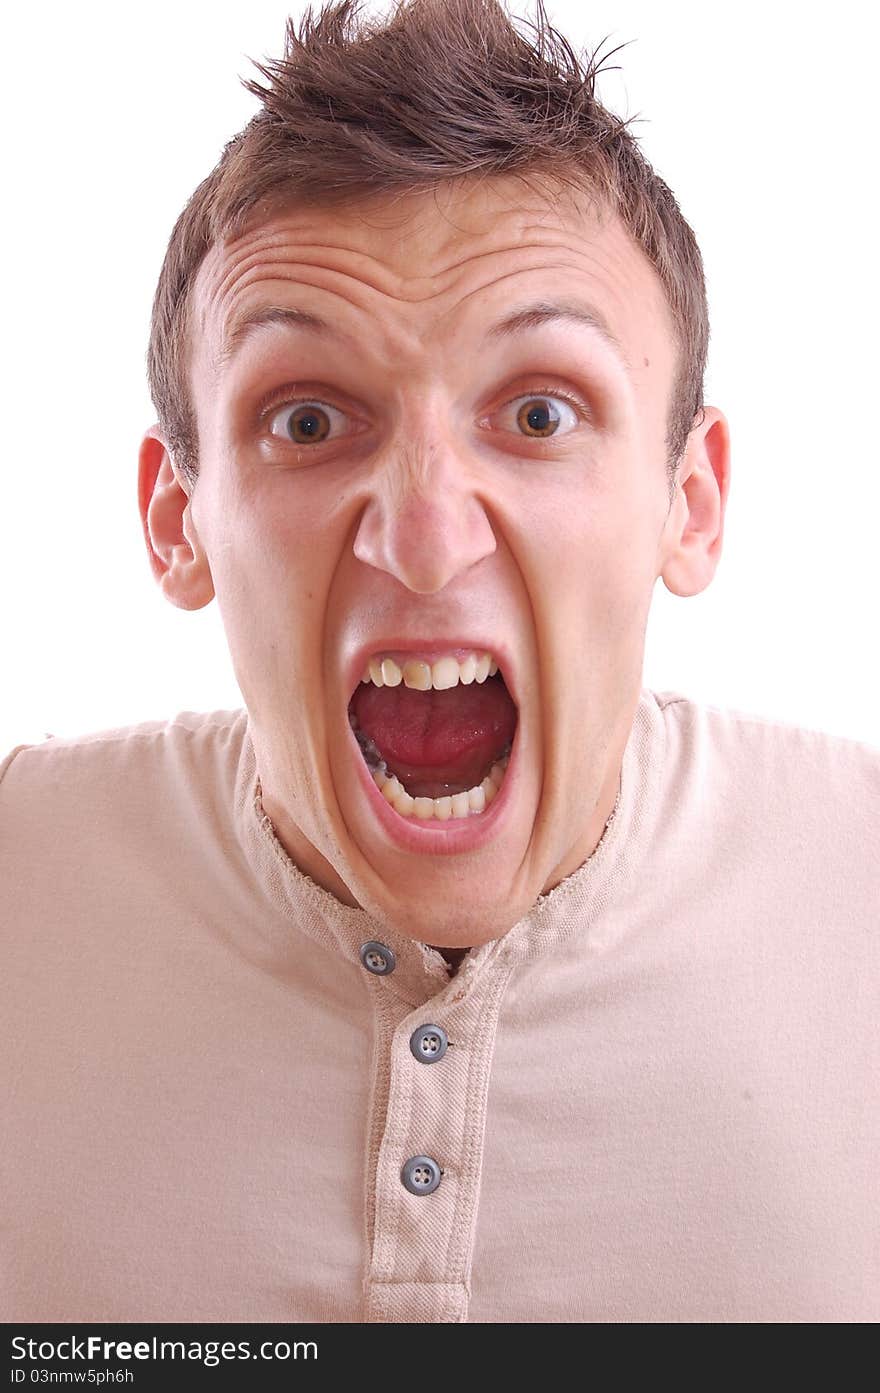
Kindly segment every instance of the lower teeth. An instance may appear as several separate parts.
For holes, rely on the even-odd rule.
[[[492,766],[490,772],[479,785],[458,794],[439,798],[413,797],[408,794],[396,776],[389,775],[383,764],[370,772],[372,777],[383,796],[400,815],[425,820],[446,820],[451,817],[460,818],[482,813],[496,797],[504,779],[510,756],[508,755]]]
[[[355,735],[373,779],[385,799],[403,817],[414,817],[421,820],[459,818],[480,814],[493,802],[503,782],[510,758],[510,745],[481,783],[465,791],[448,796],[436,798],[411,796],[397,777],[389,773],[386,764],[373,742],[362,732],[356,729],[352,723]]]

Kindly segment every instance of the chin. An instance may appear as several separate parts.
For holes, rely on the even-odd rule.
[[[425,906],[421,912],[410,903],[381,906],[381,917],[398,932],[413,940],[439,948],[474,948],[503,936],[522,916],[511,908],[509,901],[503,904],[495,902],[488,906],[482,906],[476,897],[462,901],[460,890],[456,901],[445,907]]]

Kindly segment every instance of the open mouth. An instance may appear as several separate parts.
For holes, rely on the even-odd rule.
[[[371,776],[387,802],[403,817],[440,821],[478,815],[491,805],[503,784],[518,720],[517,707],[491,654],[444,657],[433,664],[413,657],[398,662],[388,657],[373,659],[348,704],[349,722]]]

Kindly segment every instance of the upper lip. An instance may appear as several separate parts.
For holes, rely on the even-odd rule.
[[[347,677],[348,702],[356,691],[370,658],[398,652],[417,654],[432,662],[447,654],[462,650],[466,653],[490,653],[497,662],[509,694],[519,709],[519,704],[517,675],[509,649],[493,637],[489,639],[455,636],[443,639],[423,639],[395,636],[371,641],[356,652],[348,666]]]

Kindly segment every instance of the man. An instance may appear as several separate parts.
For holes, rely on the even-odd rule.
[[[701,398],[709,329],[699,248],[675,201],[540,10],[532,43],[492,0],[417,0],[360,29],[347,2],[289,29],[286,59],[262,67],[261,110],[192,197],[172,234],[155,301],[148,367],[159,421],[142,440],[138,495],[151,568],[169,601],[190,610],[218,600],[245,706],[12,750],[1,788],[7,862],[3,1052],[10,1081],[2,1193],[4,1315],[17,1320],[484,1322],[872,1320],[880,1314],[876,1170],[876,752],[858,743],[714,708],[641,687],[645,627],[656,580],[681,597],[704,591],[718,566],[731,469],[727,420]]]

